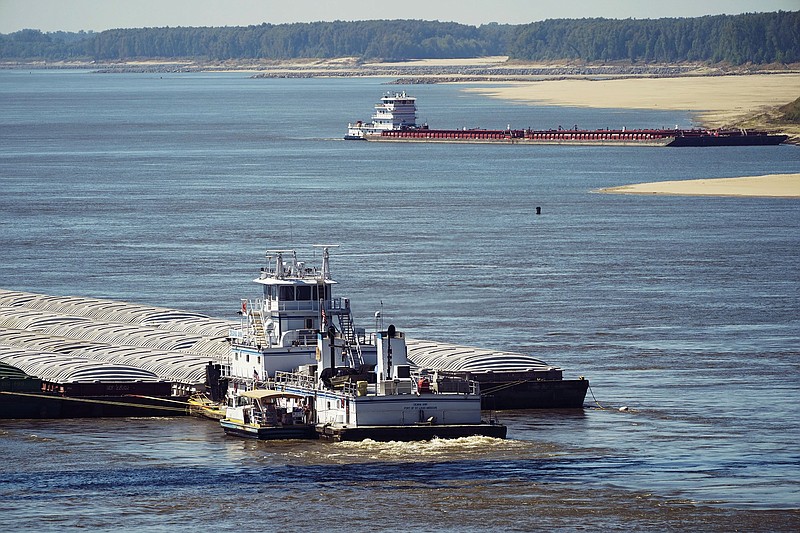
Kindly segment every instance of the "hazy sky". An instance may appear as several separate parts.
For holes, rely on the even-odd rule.
[[[711,14],[736,14],[745,12],[790,11],[800,10],[800,0],[401,0],[395,1],[363,0],[38,0],[0,0],[0,33],[8,33],[24,29],[79,31],[118,28],[180,26],[243,26],[252,24],[344,20],[395,19],[418,19],[448,21],[477,25],[492,22],[517,24],[552,18],[579,18],[592,17],[625,18],[693,17]]]

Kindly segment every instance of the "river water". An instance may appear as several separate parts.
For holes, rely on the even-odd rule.
[[[655,112],[530,106],[492,100],[463,92],[463,85],[385,86],[386,79],[256,80],[241,74],[102,75],[81,71],[2,71],[0,80],[0,288],[52,294],[90,296],[175,307],[233,319],[241,298],[256,295],[255,279],[265,248],[296,248],[310,256],[312,243],[340,244],[331,258],[339,296],[351,296],[358,325],[371,329],[376,310],[410,336],[531,353],[565,369],[565,377],[587,376],[592,386],[583,411],[500,412],[509,429],[508,441],[475,438],[421,443],[262,443],[226,438],[215,424],[194,418],[0,422],[2,529],[172,530],[187,526],[221,531],[265,529],[575,530],[797,530],[800,525],[800,419],[796,407],[800,369],[800,201],[787,199],[711,198],[605,195],[596,189],[644,181],[800,172],[800,150],[792,146],[699,149],[378,144],[342,141],[347,122],[368,118],[372,105],[386,89],[404,89],[418,98],[420,119],[436,127],[690,127],[693,118],[687,112]]]

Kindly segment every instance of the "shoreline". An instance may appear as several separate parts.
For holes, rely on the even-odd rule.
[[[793,174],[777,174],[729,178],[683,180],[641,183],[600,189],[595,192],[610,194],[622,194],[676,196],[748,197],[773,198],[800,198],[800,173]]]
[[[475,85],[461,90],[487,97],[531,105],[545,105],[594,108],[687,111],[700,126],[710,129],[741,128],[779,131],[789,135],[789,143],[800,144],[800,124],[785,123],[776,108],[797,99],[800,85],[800,70],[797,65],[778,67],[771,65],[732,68],[699,64],[645,64],[523,63],[511,62],[504,56],[458,59],[426,59],[391,62],[364,62],[357,58],[231,61],[202,62],[189,59],[172,59],[100,63],[94,62],[0,62],[0,70],[86,69],[96,73],[149,73],[238,72],[253,78],[376,77],[393,78],[387,85],[408,85],[438,83],[469,83]]]
[[[693,76],[591,80],[587,79],[571,79],[535,82],[510,82],[493,86],[466,88],[465,91],[493,98],[533,105],[538,104],[576,107],[688,111],[701,126],[709,129],[746,127],[754,129],[779,130],[789,135],[792,143],[800,141],[800,125],[783,123],[769,116],[779,107],[796,99],[800,85],[800,72],[767,74],[740,74],[721,76]]]

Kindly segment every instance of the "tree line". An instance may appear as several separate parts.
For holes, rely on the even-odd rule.
[[[607,61],[622,60],[652,62],[698,61],[703,62],[726,62],[738,65],[746,63],[793,63],[800,60],[800,12],[778,12],[749,14],[733,16],[709,16],[697,18],[669,18],[653,20],[617,20],[607,19],[549,20],[518,28],[509,47],[509,55],[520,58],[541,60],[578,59],[589,61]]]
[[[693,18],[633,19],[554,19],[522,25],[485,24],[478,27],[449,22],[412,20],[342,21],[232,27],[196,27],[117,29],[100,32],[62,32],[46,33],[30,29],[0,36],[0,60],[81,60],[112,61],[134,59],[190,58],[212,60],[358,57],[364,59],[397,60],[427,58],[461,58],[505,54],[511,59],[527,61],[552,61],[563,60],[653,62],[725,62],[736,65],[800,62],[800,12],[781,12],[709,16]]]

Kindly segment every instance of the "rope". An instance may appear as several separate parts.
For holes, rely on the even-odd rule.
[[[481,396],[488,395],[501,390],[519,385],[533,380],[519,380],[519,381],[507,383],[502,385],[497,386],[491,389],[486,390],[481,392]]]
[[[596,398],[592,390],[591,385],[588,385],[588,388],[591,394],[593,399],[597,405],[600,409],[605,410],[606,408],[602,406]]]
[[[156,406],[122,402],[115,402],[104,400],[97,400],[85,398],[76,398],[60,396],[53,396],[45,394],[27,393],[0,391],[0,394],[16,396],[29,397],[40,399],[48,399],[100,404],[117,406],[134,407],[145,409],[151,409],[156,408],[159,410],[179,412],[182,414],[186,414],[186,409],[166,406]],[[162,399],[155,398],[160,401]]]
[[[518,381],[504,384],[481,392],[481,396],[487,395],[507,388],[522,384],[533,380],[520,380]],[[607,409],[599,403],[599,402],[596,398],[590,385],[588,385],[588,389],[595,403],[599,408],[603,410]]]
[[[188,402],[176,400],[172,400],[164,398],[146,396],[142,395],[136,395],[130,394],[124,396],[128,397],[132,397],[137,398],[154,400],[162,402],[170,403],[174,403],[187,406],[189,405]]]

